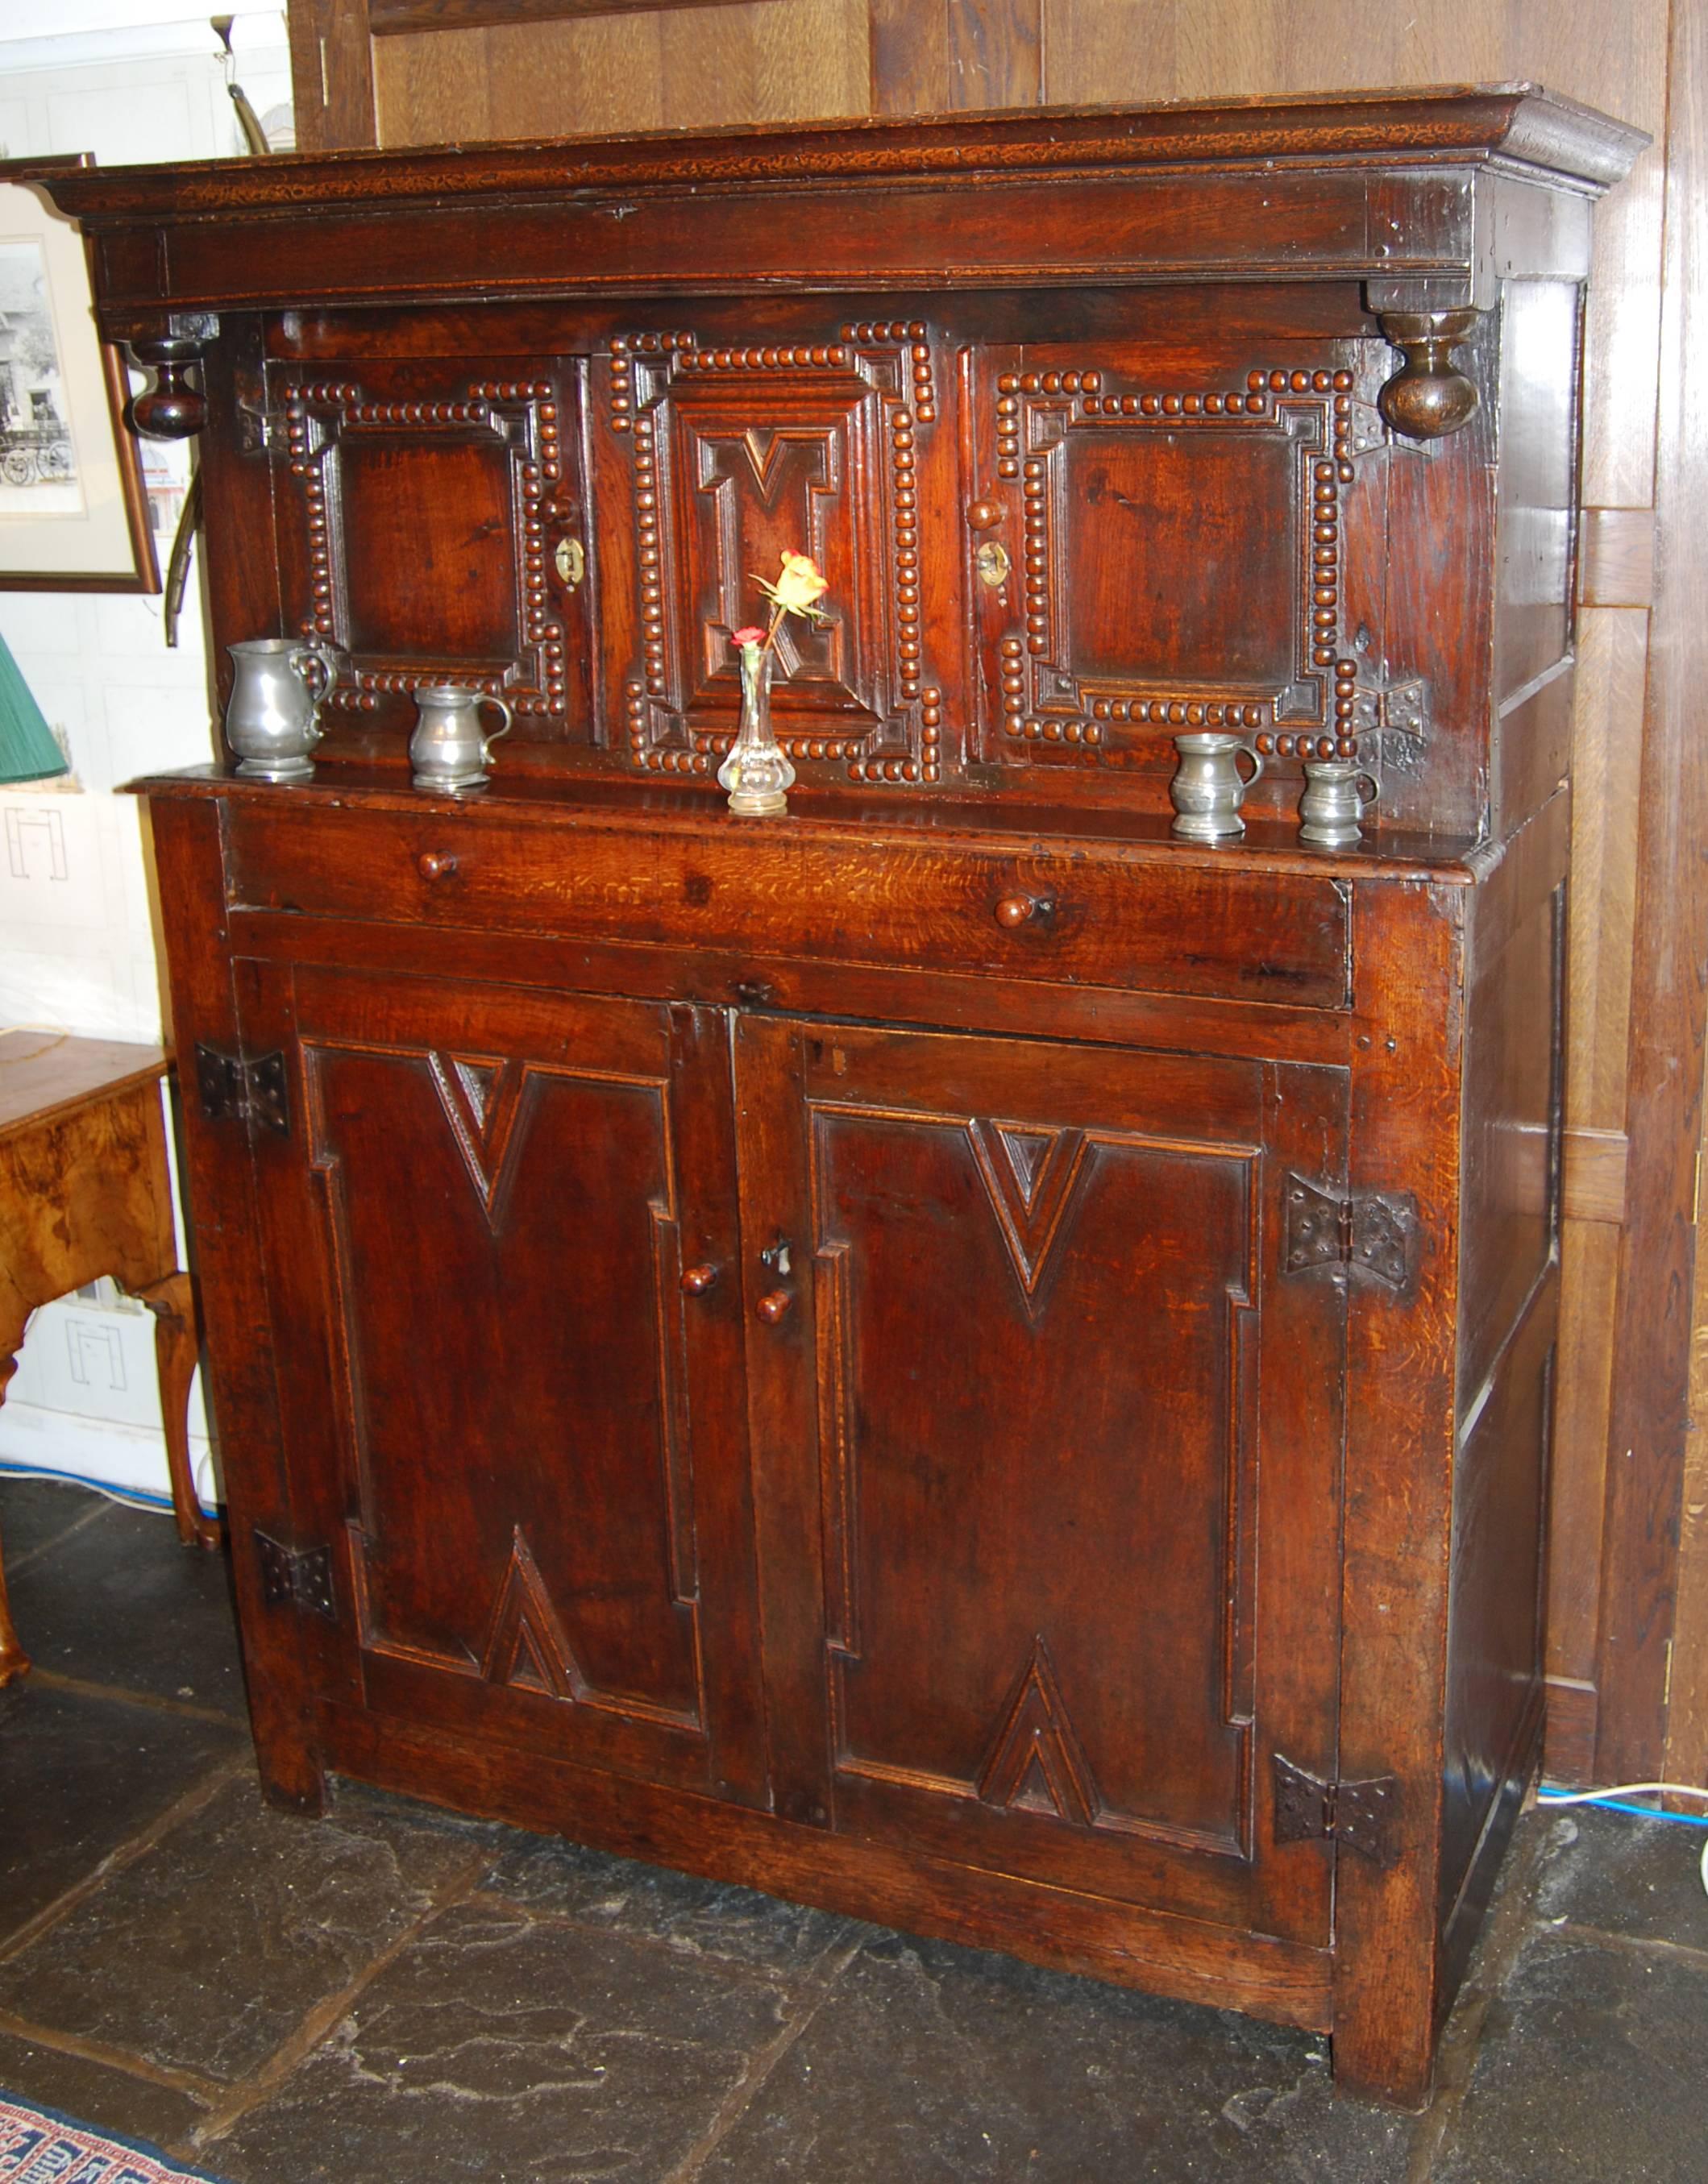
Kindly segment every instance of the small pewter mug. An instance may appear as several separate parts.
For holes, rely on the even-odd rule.
[[[1264,758],[1237,734],[1214,732],[1180,735],[1174,739],[1181,758],[1169,790],[1176,814],[1171,831],[1176,837],[1204,843],[1231,842],[1245,833],[1240,810],[1245,794],[1264,772]],[[1241,755],[1251,760],[1253,770],[1248,779],[1242,776],[1237,764]]]
[[[414,694],[419,717],[409,745],[415,788],[454,795],[472,794],[487,786],[491,744],[509,732],[514,722],[511,709],[503,698],[456,685],[432,685],[418,688]],[[503,726],[488,736],[482,733],[478,715],[483,705],[491,707],[502,716]]]
[[[228,647],[236,673],[224,722],[227,744],[237,757],[239,775],[277,783],[305,780],[314,773],[310,754],[322,733],[318,709],[339,677],[340,657],[332,648],[316,640],[285,638],[242,641]]]
[[[1338,850],[1354,846],[1361,838],[1360,816],[1365,804],[1374,800],[1379,792],[1377,784],[1356,760],[1307,760],[1304,765],[1306,784],[1299,805],[1301,841],[1312,846]]]

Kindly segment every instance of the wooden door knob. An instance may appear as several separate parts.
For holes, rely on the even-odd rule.
[[[1002,899],[996,904],[994,914],[996,922],[1005,928],[1013,930],[1037,917],[1047,915],[1053,906],[1053,898],[1022,894],[1016,894]]]
[[[417,870],[424,879],[432,882],[449,877],[456,872],[458,865],[457,855],[450,852],[427,850],[420,854],[416,860]]]
[[[758,1300],[756,1307],[756,1315],[767,1323],[773,1326],[783,1321],[792,1309],[794,1300],[792,1291],[779,1289],[767,1293]]]
[[[717,1279],[719,1269],[714,1264],[702,1263],[685,1268],[680,1277],[680,1289],[687,1295],[697,1296],[704,1294],[712,1288]]]

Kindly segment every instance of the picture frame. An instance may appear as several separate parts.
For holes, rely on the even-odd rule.
[[[31,181],[48,173],[94,164],[89,154],[0,161],[0,590],[159,593],[161,583],[137,445],[124,423],[130,385],[122,352],[100,338],[94,320],[85,238]]]

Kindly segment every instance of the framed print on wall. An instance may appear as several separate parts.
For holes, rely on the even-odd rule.
[[[63,158],[0,161],[0,589],[159,592],[160,584],[137,445],[122,421],[129,386],[120,352],[99,339],[94,321],[84,238],[29,181],[48,170],[93,164],[85,154]]]

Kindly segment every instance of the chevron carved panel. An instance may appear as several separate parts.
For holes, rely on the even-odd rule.
[[[632,449],[640,655],[625,689],[630,760],[648,772],[709,773],[731,746],[740,716],[740,688],[730,632],[755,620],[762,605],[754,576],[773,577],[784,549],[807,552],[831,579],[822,627],[791,621],[779,635],[772,701],[775,733],[795,764],[826,761],[847,779],[929,783],[939,777],[942,690],[931,679],[923,638],[917,440],[935,415],[929,340],[923,323],[851,324],[825,342],[780,347],[701,347],[690,333],[620,337],[611,345],[612,423]]]

